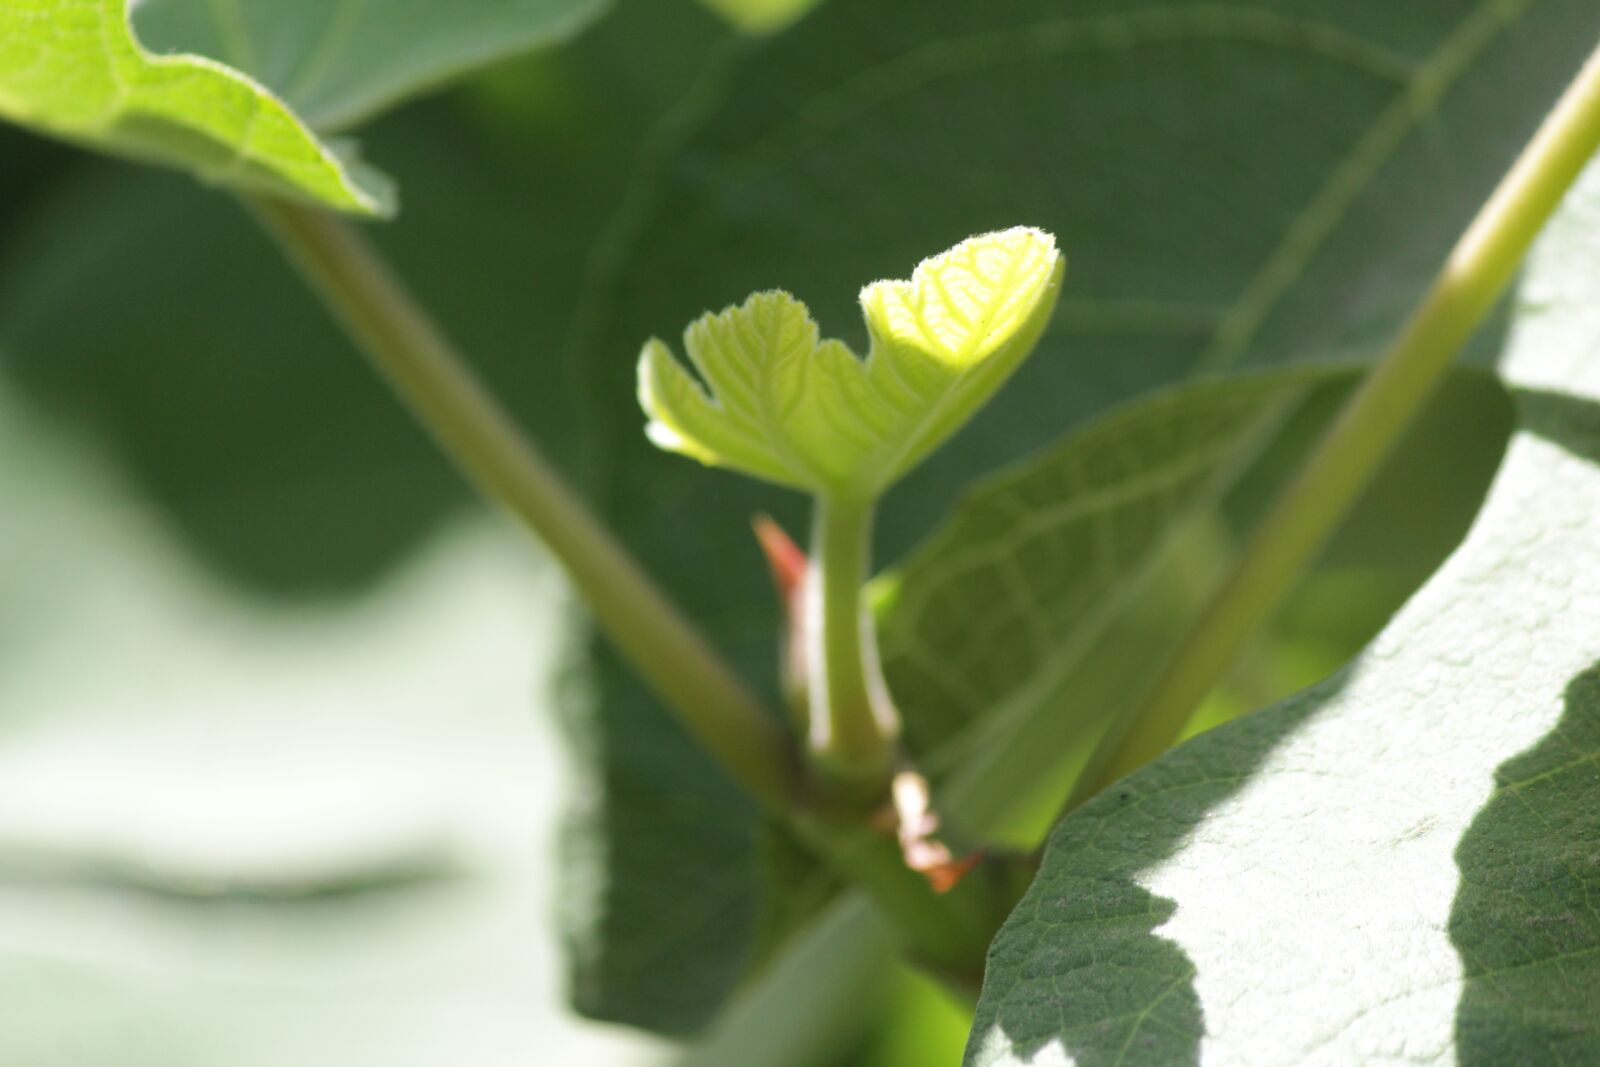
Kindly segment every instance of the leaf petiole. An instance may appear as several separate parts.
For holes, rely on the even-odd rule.
[[[1230,668],[1256,629],[1273,614],[1353,505],[1367,483],[1453,363],[1455,355],[1507,289],[1528,249],[1600,144],[1600,51],[1595,51],[1449,255],[1425,297],[1388,350],[1347,403],[1309,459],[1254,532],[1235,567],[1212,596],[1183,643],[1163,667],[1144,699],[1103,738],[1068,800],[1065,811],[1072,810],[1107,785],[1155,758],[1176,740],[1197,705]]]
[[[811,676],[808,686],[807,750],[813,764],[832,784],[853,786],[879,800],[891,776],[901,726],[879,666],[874,627],[866,617],[862,594],[869,573],[873,502],[824,493],[816,498],[812,554],[806,592],[807,663]]]

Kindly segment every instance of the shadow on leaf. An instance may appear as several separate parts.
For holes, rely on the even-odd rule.
[[[1072,1063],[1079,1067],[1105,1067],[1119,1063],[1197,1064],[1205,1022],[1193,981],[1196,966],[1180,945],[1159,933],[1177,904],[1144,888],[1149,874],[1177,853],[1207,815],[1249,781],[1272,750],[1339,691],[1346,675],[1342,672],[1278,708],[1277,713],[1219,729],[1176,750],[1096,798],[1056,829],[1040,877],[992,946],[987,974],[1013,976],[1019,988],[1010,994],[986,986],[972,1034],[968,1063]],[[1072,937],[1051,936],[1052,929],[1070,926]]]
[[[1464,834],[1455,854],[1461,880],[1448,925],[1451,939],[1462,960],[1465,982],[1456,1017],[1455,1034],[1459,1061],[1467,1066],[1522,1062],[1533,1048],[1553,1062],[1600,1062],[1600,1020],[1595,991],[1600,988],[1600,733],[1600,664],[1599,660],[1568,683],[1562,719],[1538,744],[1502,763],[1496,771],[1494,794]],[[1531,390],[1517,393],[1527,428],[1578,456],[1600,462],[1600,405],[1568,396]]]
[[[1464,963],[1465,981],[1455,1026],[1458,1057],[1466,1067],[1521,1062],[1536,1048],[1556,1063],[1600,1062],[1600,1020],[1595,999],[1600,980],[1600,807],[1594,801],[1600,794],[1600,667],[1599,663],[1574,679],[1567,689],[1565,713],[1555,730],[1531,749],[1503,763],[1495,774],[1495,795],[1470,826],[1455,853],[1462,881],[1450,917],[1449,934]]]

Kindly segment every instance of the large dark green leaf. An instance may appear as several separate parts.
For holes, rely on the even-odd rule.
[[[1194,619],[1206,586],[1232,559],[1235,544],[1226,527],[1235,509],[1247,517],[1279,486],[1330,407],[1349,391],[1353,368],[1321,367],[1255,372],[1167,390],[1108,415],[1039,456],[980,487],[960,505],[953,519],[903,570],[886,577],[884,652],[890,679],[911,718],[912,743],[948,781],[952,810],[969,828],[998,829],[1031,845],[1042,828],[1016,816],[1024,795],[1000,796],[983,782],[1041,779],[1058,794],[1110,715],[1137,693],[1145,674],[1126,665],[1160,659]],[[680,779],[686,762],[703,759],[664,716],[640,704],[637,723],[608,718],[611,774],[603,827],[614,852],[598,856],[591,833],[576,838],[575,872],[592,872],[597,859],[613,864],[611,880],[578,888],[594,910],[577,916],[585,984],[577,987],[581,1007],[655,1025],[713,1007],[720,982],[734,984],[753,956],[758,914],[784,904],[767,877],[757,886],[728,876],[750,860],[711,830],[736,823],[727,806],[738,798],[709,767],[699,792]],[[1507,420],[1503,390],[1481,374],[1452,379],[1401,455],[1449,453],[1457,464],[1456,497],[1435,498],[1451,523],[1400,539],[1430,565],[1456,541],[1498,457]],[[1380,526],[1375,510],[1385,501],[1434,479],[1435,467],[1402,461],[1386,468],[1352,528]],[[1001,766],[979,758],[993,740],[1022,724],[1037,732]],[[1422,575],[1414,563],[1386,576],[1383,600],[1413,589]],[[968,687],[995,693],[993,709],[964,701]],[[1061,611],[1035,611],[1024,589],[1037,589]],[[677,967],[692,958],[702,980],[694,982]],[[752,867],[770,870],[772,851],[763,847]],[[1012,558],[1025,560],[1027,573],[1004,574]],[[1263,449],[1289,462],[1256,463]]]
[[[802,530],[803,501],[651,452],[631,403],[639,344],[760,288],[780,286],[807,300],[826,333],[850,335],[859,285],[900,274],[925,255],[976,232],[1027,223],[1055,232],[1069,260],[1061,310],[1031,362],[959,439],[893,492],[881,510],[880,557],[892,558],[925,533],[973,477],[1025,454],[1114,403],[1197,374],[1298,359],[1364,358],[1393,328],[1600,31],[1600,11],[1585,0],[1243,3],[1007,0],[983,5],[957,0],[864,4],[843,0],[818,8],[782,35],[730,51],[681,110],[625,212],[595,256],[577,357],[589,383],[608,511],[649,565],[753,676],[771,682],[776,614],[746,521],[759,510]],[[753,912],[754,818],[626,675],[603,668],[598,693],[616,821],[637,831],[649,847],[614,843],[609,875],[585,875],[587,885],[657,880],[665,856],[673,882],[612,902],[640,910],[618,928],[669,928],[683,906],[674,893],[713,883],[732,898],[716,924],[721,945],[733,951],[748,940],[731,934]],[[685,997],[684,943],[663,938],[645,964],[666,991]],[[624,997],[608,1013],[639,1020]],[[976,692],[965,701],[979,706],[1004,694]]]
[[[1501,369],[1514,388],[1518,430],[1482,513],[1463,545],[1357,661],[1325,683],[1272,709],[1199,737],[1109,790],[1057,828],[1038,879],[994,943],[968,1064],[1386,1063],[1583,1063],[1600,1059],[1600,764],[1600,332],[1593,253],[1600,226],[1600,168],[1594,168],[1534,253]]]

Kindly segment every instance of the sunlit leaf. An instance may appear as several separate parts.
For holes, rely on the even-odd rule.
[[[279,99],[247,77],[215,62],[194,56],[153,56],[131,35],[123,0],[10,0],[0,8],[0,117],[91,147],[191,171],[207,182],[300,198],[363,214],[382,214],[391,209],[386,182],[369,171],[358,170],[323,143]]]
[[[639,400],[651,418],[647,433],[659,447],[797,488],[864,499],[875,497],[968,421],[1032,350],[1054,309],[1064,264],[1051,235],[1021,227],[971,238],[917,266],[909,281],[876,281],[860,293],[871,346],[864,361],[840,341],[823,341],[805,306],[785,291],[758,293],[739,306],[701,317],[685,332],[684,347],[710,392],[699,385],[658,339],[646,344],[639,366]]]

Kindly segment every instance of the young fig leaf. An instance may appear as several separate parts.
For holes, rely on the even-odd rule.
[[[646,343],[639,365],[639,399],[650,420],[646,433],[662,448],[813,493],[868,499],[879,495],[964,424],[986,402],[1036,345],[1054,308],[1064,265],[1052,236],[1035,228],[1020,227],[970,238],[917,266],[909,281],[878,281],[864,288],[860,299],[872,345],[864,361],[838,340],[823,340],[805,305],[785,291],[768,291],[690,324],[683,340],[699,380],[657,338]]]

